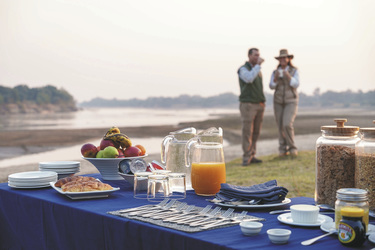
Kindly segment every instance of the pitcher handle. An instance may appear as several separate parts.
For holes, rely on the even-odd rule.
[[[190,152],[191,146],[192,146],[198,143],[198,139],[195,137],[191,139],[186,143],[185,148],[185,165],[186,167],[190,167],[191,165],[191,150]]]
[[[171,135],[169,135],[165,137],[162,142],[161,147],[161,160],[163,164],[166,164],[166,157],[168,150],[167,143],[168,145],[170,141],[173,140],[174,137]]]

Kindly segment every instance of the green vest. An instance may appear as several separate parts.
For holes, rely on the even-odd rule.
[[[259,73],[252,83],[245,83],[240,77],[239,79],[240,89],[241,93],[239,97],[239,101],[242,102],[258,103],[265,102],[265,97],[263,91],[262,75]],[[241,67],[246,67],[249,71],[252,69],[251,65],[248,61]],[[239,69],[238,72],[239,74]]]

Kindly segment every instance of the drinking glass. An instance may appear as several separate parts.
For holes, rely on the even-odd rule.
[[[148,178],[148,177],[153,174],[150,172],[136,172],[134,175],[134,198],[139,199],[147,199]]]
[[[177,199],[177,200],[186,198],[186,174],[184,173],[170,173],[169,175],[168,173],[169,181],[169,189],[170,195],[169,193],[169,198],[173,199]]]
[[[160,202],[167,198],[169,198],[169,179],[168,175],[152,174],[148,176],[147,200],[151,202]]]

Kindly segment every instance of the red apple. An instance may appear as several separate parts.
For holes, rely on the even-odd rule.
[[[124,153],[122,149],[118,148],[118,152],[119,154],[117,158],[125,158],[125,157]]]
[[[100,149],[103,150],[107,147],[110,146],[112,146],[118,148],[112,140],[110,140],[102,139],[100,143]]]
[[[130,146],[132,147],[127,147],[124,151],[125,158],[126,157],[133,157],[140,156],[142,152],[138,147]]]
[[[98,151],[97,147],[94,145],[90,143],[86,143],[88,144],[84,144],[81,148],[81,152],[82,156],[86,157],[87,158],[95,158]]]

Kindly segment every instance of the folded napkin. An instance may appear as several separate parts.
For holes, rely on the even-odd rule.
[[[258,204],[267,204],[278,203],[282,202],[285,198],[288,192],[287,188],[277,186],[277,180],[272,180],[264,183],[251,186],[238,186],[225,183],[221,184],[221,190],[216,194],[216,198],[225,201],[241,201],[260,200]]]

